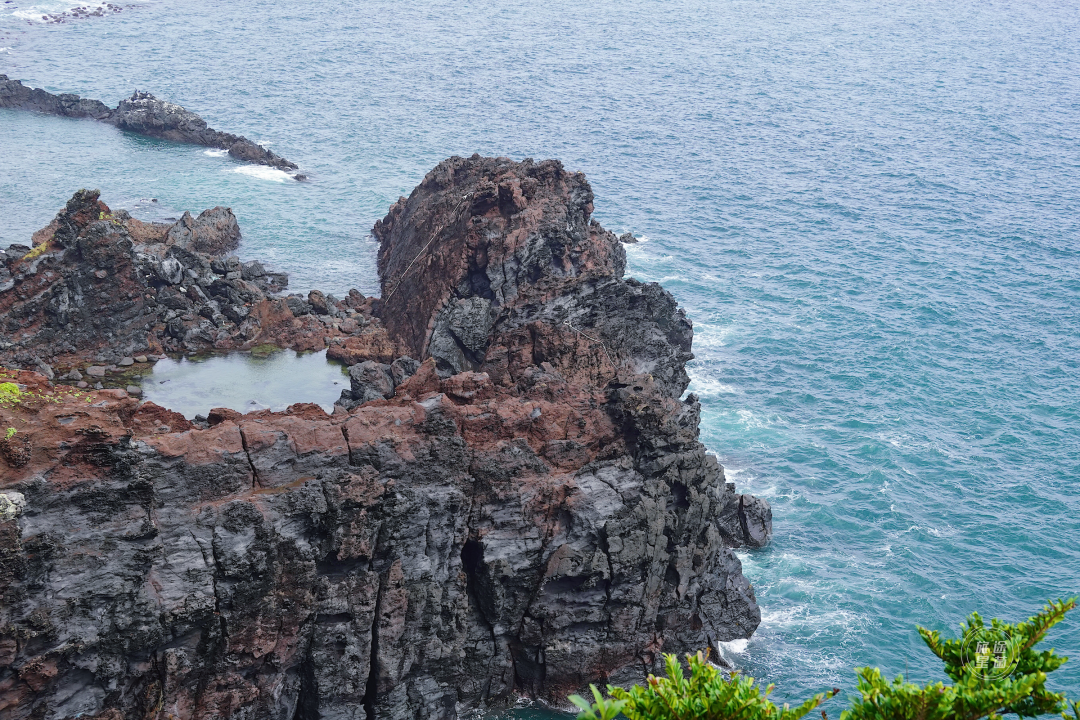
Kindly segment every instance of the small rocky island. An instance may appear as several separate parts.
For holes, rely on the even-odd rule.
[[[658,668],[662,652],[690,651],[753,634],[761,615],[733,548],[768,543],[772,516],[765,501],[739,494],[698,440],[699,404],[686,390],[693,326],[662,287],[624,278],[625,255],[619,239],[592,220],[593,194],[584,176],[550,162],[471,157],[445,160],[376,225],[382,298],[277,297],[285,279],[234,257],[236,220],[222,207],[168,226],[149,225],[108,209],[94,192],[80,192],[30,246],[12,248],[2,257],[0,427],[16,428],[0,449],[0,716],[20,718],[454,718],[524,696],[559,704],[588,682],[634,683]],[[198,424],[119,389],[78,389],[72,374],[119,364],[134,355],[206,350],[242,350],[268,343],[303,350],[324,348],[350,366],[351,385],[331,414],[306,403],[278,412],[215,411]]]
[[[296,171],[298,166],[244,137],[215,130],[196,114],[178,105],[161,100],[149,93],[136,90],[130,98],[121,101],[114,110],[100,101],[83,98],[73,94],[52,94],[40,89],[29,87],[0,73],[0,108],[28,110],[69,118],[88,118],[111,124],[122,130],[145,136],[228,151],[229,155],[241,161],[269,166],[285,171]],[[293,178],[300,180],[307,179],[303,175],[293,173]]]

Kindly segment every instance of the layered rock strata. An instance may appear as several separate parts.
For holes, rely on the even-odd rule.
[[[229,155],[239,160],[268,166],[287,171],[296,171],[298,166],[244,137],[215,130],[196,114],[178,105],[159,99],[147,92],[135,91],[131,97],[121,101],[114,110],[100,101],[82,98],[73,94],[52,94],[40,89],[29,87],[0,73],[0,108],[30,110],[65,117],[94,119],[140,135],[229,151]],[[304,179],[303,175],[293,175],[298,179]]]
[[[82,393],[19,370],[1,379],[21,387],[18,403],[0,404],[0,425],[18,426],[24,463],[4,467],[0,531],[0,713],[15,718],[452,718],[523,695],[559,703],[587,682],[636,682],[658,666],[661,652],[680,652],[751,635],[760,613],[733,548],[766,544],[772,527],[767,503],[736,492],[698,440],[699,405],[692,395],[683,400],[692,326],[662,287],[623,279],[624,255],[617,239],[591,220],[592,194],[583,176],[559,165],[474,157],[444,161],[376,227],[384,301],[376,305],[399,359],[361,358],[351,370],[352,387],[332,416],[309,404],[278,413],[214,411],[204,427],[117,390]]]

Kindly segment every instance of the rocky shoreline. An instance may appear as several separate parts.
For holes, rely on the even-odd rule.
[[[146,136],[227,151],[230,156],[242,161],[271,167],[286,171],[296,171],[298,166],[244,137],[215,130],[196,114],[178,105],[158,99],[149,93],[136,90],[130,98],[121,101],[114,110],[98,100],[86,99],[73,94],[52,94],[40,89],[29,87],[0,73],[0,108],[28,110],[69,118],[88,118],[111,124],[122,130]],[[306,176],[293,172],[291,176],[298,180],[305,180]]]
[[[738,493],[698,440],[699,404],[686,390],[693,326],[661,286],[624,279],[625,255],[618,239],[591,219],[593,196],[584,176],[551,162],[472,157],[444,161],[376,225],[382,298],[274,297],[282,283],[230,255],[239,236],[223,207],[167,227],[143,224],[104,206],[95,192],[80,191],[31,247],[8,250],[0,283],[0,313],[6,345],[0,349],[0,426],[17,428],[0,446],[0,712],[11,718],[453,718],[523,696],[558,704],[590,682],[632,682],[659,668],[661,652],[691,651],[753,634],[761,615],[733,548],[767,544],[772,514],[765,501]],[[57,379],[72,370],[159,352],[247,349],[266,343],[298,349],[325,348],[350,366],[351,384],[331,415],[311,404],[246,414],[217,409],[199,424],[119,390],[81,390]]]

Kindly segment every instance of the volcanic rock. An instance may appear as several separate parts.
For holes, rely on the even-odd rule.
[[[297,165],[243,137],[214,130],[199,116],[178,105],[155,98],[151,93],[136,91],[131,97],[120,102],[114,110],[99,101],[84,99],[72,94],[54,95],[40,89],[33,89],[0,73],[0,108],[26,109],[64,117],[89,118],[109,123],[123,130],[146,136],[225,150],[236,159],[286,170],[297,170]]]
[[[242,277],[239,257],[220,255],[234,249],[241,233],[230,209],[217,206],[193,219],[189,212],[171,227],[133,221],[124,211],[112,212],[95,191],[80,190],[45,230],[37,234],[37,247],[13,246],[0,256],[12,282],[0,286],[0,363],[31,369],[43,369],[44,357],[52,367],[80,365],[105,349],[117,360],[151,353],[246,349],[265,343],[306,351],[326,349],[326,339],[341,343],[356,338],[353,348],[379,348],[368,358],[389,361],[399,354],[377,320],[369,317],[350,332],[322,325],[302,299],[290,298],[297,311],[294,315],[288,304],[271,296],[288,281],[284,273],[267,274],[258,263],[248,263],[248,280]],[[368,359],[343,351],[349,360]],[[332,304],[320,292],[326,312]]]
[[[165,239],[165,245],[175,245],[186,250],[213,256],[222,256],[237,249],[241,236],[237,221],[230,208],[218,207],[203,211],[195,220],[186,210],[181,218],[168,232]]]
[[[751,635],[761,615],[733,548],[767,543],[772,523],[767,502],[737,493],[698,439],[700,404],[684,393],[693,328],[661,287],[623,279],[622,244],[590,218],[593,195],[584,177],[553,163],[474,157],[443,162],[376,227],[383,298],[363,329],[380,328],[388,359],[359,356],[351,370],[350,410],[298,404],[281,413],[213,410],[199,425],[117,390],[77,395],[33,372],[8,372],[35,399],[0,409],[0,425],[17,424],[31,449],[26,463],[0,472],[0,493],[21,493],[26,506],[0,522],[0,714],[5,717],[355,718],[456,718],[527,696],[559,704],[588,683],[641,681],[662,666],[662,652],[684,652]],[[302,339],[302,322],[281,298],[250,305],[261,335]],[[76,229],[73,247],[93,246],[94,224]],[[220,297],[248,289],[215,275]],[[379,348],[359,335],[329,347]],[[130,282],[122,267],[113,283]]]

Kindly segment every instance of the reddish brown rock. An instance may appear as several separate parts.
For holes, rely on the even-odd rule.
[[[761,616],[733,548],[766,543],[771,529],[767,503],[737,493],[698,439],[699,405],[693,396],[683,399],[692,332],[689,322],[663,288],[622,279],[621,245],[590,219],[592,195],[584,178],[555,164],[472,157],[444,162],[378,226],[384,302],[350,297],[337,311],[381,311],[385,325],[364,316],[364,330],[417,359],[358,356],[356,408],[327,413],[307,403],[281,413],[213,411],[205,427],[187,425],[165,411],[116,392],[79,392],[24,371],[11,378],[37,394],[26,402],[0,409],[0,423],[16,423],[33,448],[25,466],[0,468],[0,493],[19,493],[18,514],[0,524],[0,708],[6,717],[275,718],[452,718],[527,696],[558,703],[588,683],[639,681],[658,668],[661,652],[681,652],[751,635]],[[328,327],[302,298],[260,299],[247,309],[251,338],[310,342],[317,327]]]

